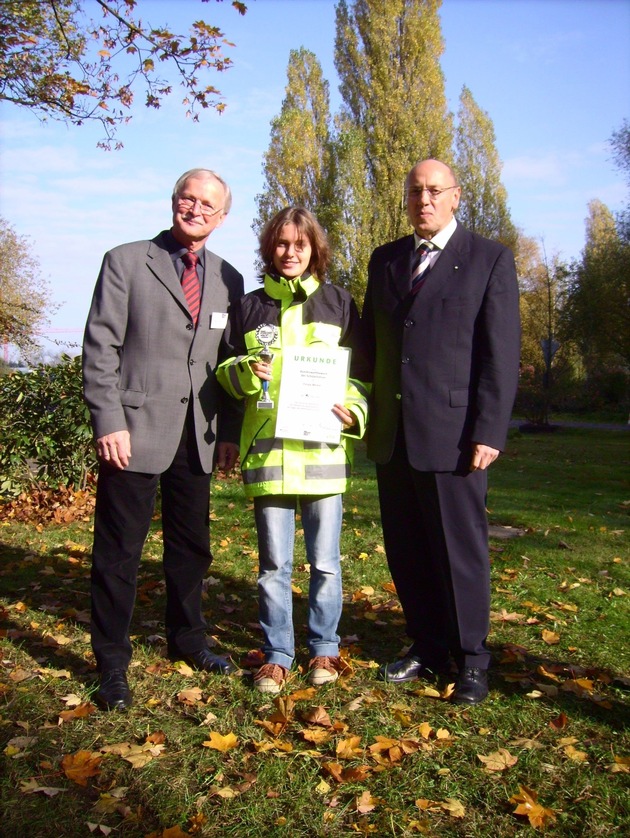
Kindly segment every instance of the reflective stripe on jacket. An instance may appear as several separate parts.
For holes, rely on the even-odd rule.
[[[350,294],[346,290],[308,276],[292,280],[266,275],[263,287],[245,295],[232,308],[225,336],[232,354],[217,370],[217,378],[229,394],[246,401],[241,437],[241,468],[246,494],[250,497],[265,495],[294,494],[326,495],[345,492],[350,475],[353,452],[353,438],[362,438],[366,424],[369,387],[360,380],[366,370],[366,356],[362,349],[358,310]],[[349,381],[344,405],[356,416],[357,422],[349,431],[342,433],[340,444],[333,444],[276,438],[275,432],[279,390],[282,373],[283,347],[348,347],[352,350]],[[278,336],[271,345],[273,378],[269,383],[269,396],[274,404],[274,408],[261,410],[256,405],[262,394],[261,381],[251,369],[250,361],[259,355],[261,347],[255,332],[262,323],[277,327]]]

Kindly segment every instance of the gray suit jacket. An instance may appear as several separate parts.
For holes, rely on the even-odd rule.
[[[374,372],[368,436],[368,456],[379,464],[388,463],[394,450],[399,422],[402,416],[409,462],[419,471],[468,471],[473,441],[503,450],[518,380],[520,337],[518,286],[513,254],[505,246],[474,234],[459,224],[419,292],[414,297],[409,294],[414,239],[411,235],[377,248],[371,258],[362,322]]]
[[[229,305],[243,294],[243,278],[232,266],[210,251],[206,251],[203,290],[198,326],[194,329],[177,274],[164,240],[164,232],[154,239],[120,245],[105,255],[94,293],[85,331],[83,350],[84,393],[91,415],[95,438],[126,429],[131,435],[130,471],[160,474],[169,467],[179,444],[190,400],[193,404],[195,432],[201,464],[206,472],[212,472],[215,440],[239,442],[240,407],[226,395],[215,379],[215,369],[222,356],[222,339]]]

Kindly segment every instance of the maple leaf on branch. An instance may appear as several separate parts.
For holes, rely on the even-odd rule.
[[[233,46],[220,29],[202,20],[193,22],[188,35],[173,33],[168,28],[146,25],[134,15],[137,0],[95,0],[102,13],[101,21],[85,20],[84,3],[76,0],[21,0],[21,3],[0,4],[0,64],[3,70],[0,86],[0,99],[27,108],[44,121],[50,118],[78,126],[91,121],[100,122],[106,136],[97,145],[110,150],[118,128],[130,120],[129,110],[134,102],[134,90],[144,89],[146,107],[160,108],[163,99],[172,92],[172,85],[158,74],[155,65],[171,66],[184,92],[183,102],[194,120],[198,119],[197,109],[213,108],[220,111],[225,107],[219,90],[205,81],[207,72],[222,72],[230,68],[233,60],[223,51]],[[232,2],[234,9],[242,16],[247,11],[244,3]]]

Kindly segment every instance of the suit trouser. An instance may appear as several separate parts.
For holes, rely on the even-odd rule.
[[[98,474],[91,581],[92,607],[91,631],[92,645],[99,671],[115,668],[127,668],[131,658],[129,631],[135,602],[138,570],[143,547],[150,525],[159,483],[162,497],[163,561],[167,598],[165,620],[168,652],[188,654],[204,647],[206,625],[202,612],[202,583],[211,561],[209,542],[209,513],[210,475],[203,473],[196,450],[189,442],[185,427],[181,442],[171,465],[164,473],[155,475],[115,469],[103,464]]]
[[[451,654],[458,666],[489,667],[490,656],[485,643],[489,628],[490,594],[490,571],[487,517],[485,507],[487,488],[487,470],[462,473],[417,471],[409,464],[403,433],[399,432],[393,456],[388,464],[376,465],[384,540],[389,567],[405,616],[408,634],[413,640],[411,653],[419,655],[427,664],[442,665]]]

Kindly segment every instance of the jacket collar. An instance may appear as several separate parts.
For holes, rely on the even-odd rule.
[[[264,278],[264,290],[271,298],[281,300],[294,300],[298,302],[304,302],[320,285],[319,280],[313,275],[309,274],[293,279],[288,279],[282,276],[266,274]]]

